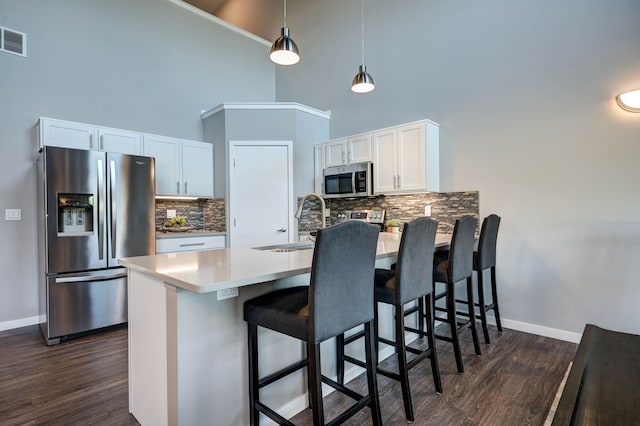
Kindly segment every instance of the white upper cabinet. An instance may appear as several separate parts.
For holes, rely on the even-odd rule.
[[[346,143],[346,139],[339,139],[324,143],[325,149],[325,167],[330,167],[342,165],[347,163],[347,157],[348,155]]]
[[[353,136],[347,138],[347,156],[348,164],[357,163],[372,161],[371,138],[371,133],[365,133]]]
[[[439,191],[439,129],[437,124],[427,120],[376,131],[372,136],[374,172],[374,193],[380,194],[435,191]]]
[[[142,135],[139,133],[116,129],[98,127],[98,139],[99,143],[97,149],[101,151],[110,152],[114,152],[133,155],[141,155],[143,151],[142,146]]]
[[[153,135],[144,135],[143,149],[144,155],[155,158],[156,182],[156,195],[163,196],[171,196],[182,195],[180,192],[182,183],[181,166],[181,142],[179,139]]]
[[[213,144],[196,141],[185,141],[182,141],[182,165],[183,195],[188,196],[209,197],[213,197],[214,193],[213,178],[214,173],[213,168]]]
[[[314,183],[314,192],[318,194],[324,194],[324,180],[323,171],[325,167],[325,144],[314,145],[314,170],[315,174]]]
[[[155,158],[156,178],[156,196],[176,196],[213,197],[213,145],[205,142],[182,140],[175,138],[153,135],[144,135],[144,155]]]
[[[40,138],[40,148],[47,146],[54,146],[66,148],[90,150],[97,139],[97,127],[85,124],[45,118],[40,118],[39,124]]]
[[[370,132],[345,138],[331,141],[325,143],[325,167],[330,167],[350,164],[371,161],[371,136]]]
[[[44,146],[53,146],[67,148],[112,152],[135,155],[142,155],[142,135],[138,132],[102,127],[88,124],[72,122],[47,118],[40,118],[40,149]]]

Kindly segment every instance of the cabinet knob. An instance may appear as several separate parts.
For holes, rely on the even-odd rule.
[[[282,233],[286,232],[287,230],[285,228],[281,228],[277,230],[277,232]]]

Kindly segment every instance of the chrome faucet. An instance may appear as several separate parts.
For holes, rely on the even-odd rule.
[[[307,199],[312,197],[319,198],[321,206],[322,224],[322,228],[326,228],[326,205],[324,200],[320,194],[314,193],[309,193],[303,196],[297,211],[296,210],[295,217],[296,219],[300,220],[304,204]]]

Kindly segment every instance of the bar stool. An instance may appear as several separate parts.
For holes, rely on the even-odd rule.
[[[501,218],[495,214],[491,214],[484,219],[482,225],[478,245],[478,249],[474,254],[474,270],[477,274],[478,282],[477,280],[478,302],[476,305],[479,309],[479,315],[475,316],[481,320],[485,343],[490,343],[487,320],[487,312],[493,310],[497,328],[502,333],[502,328],[497,294],[496,275],[496,247],[498,230]],[[490,268],[490,280],[492,303],[488,304],[485,302],[484,285],[484,271]]]
[[[468,326],[471,330],[476,355],[482,355],[477,334],[474,308],[472,279],[473,263],[473,251],[475,240],[475,230],[477,223],[477,219],[469,215],[456,220],[450,246],[449,254],[447,258],[434,257],[433,275],[434,295],[434,302],[442,298],[446,298],[446,308],[434,306],[435,312],[445,312],[446,316],[435,316],[436,320],[449,324],[451,336],[436,334],[435,338],[452,343],[458,372],[463,374],[464,370],[459,340],[459,332]],[[455,289],[456,283],[466,280],[468,318],[462,321],[457,320]],[[437,283],[444,283],[444,291],[437,293]]]
[[[396,270],[375,269],[375,301],[393,305],[395,312],[395,340],[382,339],[378,333],[378,325],[379,317],[376,303],[375,327],[376,349],[378,341],[395,347],[398,361],[398,373],[377,366],[378,373],[400,382],[407,421],[414,421],[414,417],[408,371],[424,358],[430,358],[436,393],[442,393],[442,387],[437,358],[434,334],[434,321],[431,296],[433,291],[432,276],[434,245],[438,222],[425,216],[405,224],[400,243]],[[337,349],[338,383],[344,383],[344,363],[347,362],[364,367],[363,361],[344,354],[345,346],[362,337],[362,333],[357,333],[345,339],[344,335],[338,336],[336,344]],[[419,310],[419,325],[417,329],[405,326],[404,319],[406,314],[405,305],[413,301],[421,301],[426,299],[425,310]],[[419,349],[405,345],[405,330],[427,338],[428,348]],[[407,352],[417,355],[408,362]],[[424,331],[422,319],[426,318],[426,331]],[[415,308],[410,312],[418,312]]]
[[[302,368],[307,367],[310,398],[314,425],[324,425],[322,393],[322,381],[357,401],[357,402],[327,424],[339,424],[365,407],[370,406],[373,424],[382,425],[375,370],[376,356],[373,343],[374,297],[373,283],[379,227],[357,221],[349,221],[318,231],[313,256],[310,285],[294,287],[275,291],[244,302],[244,318],[248,325],[248,338],[250,425],[259,425],[259,413],[263,413],[279,424],[293,424],[260,401],[260,389]],[[364,323],[368,392],[365,397],[321,374],[320,343]],[[265,377],[259,377],[258,356],[258,325],[293,337],[306,342],[308,354],[306,358]]]

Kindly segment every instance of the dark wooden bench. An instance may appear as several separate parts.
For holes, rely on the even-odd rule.
[[[577,351],[554,417],[551,425],[640,425],[640,336],[603,329],[587,323]]]

